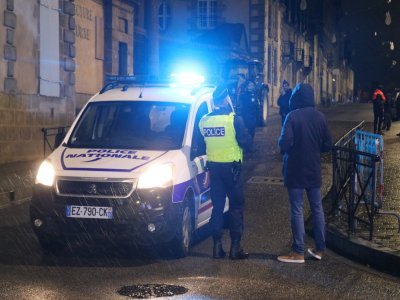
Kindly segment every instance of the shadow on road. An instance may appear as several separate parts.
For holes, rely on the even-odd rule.
[[[28,214],[24,204],[18,208],[16,207],[8,209],[0,210],[0,265],[43,266],[97,267],[131,267],[149,265],[161,260],[161,261],[172,260],[176,259],[172,253],[168,251],[166,246],[162,245],[143,248],[138,247],[132,243],[117,243],[111,239],[99,240],[94,240],[89,237],[82,237],[72,240],[68,240],[66,247],[54,253],[45,252],[41,247],[33,231],[30,226]],[[211,235],[208,226],[206,226],[195,233],[193,244],[195,245],[205,240]],[[14,211],[18,209],[19,214]]]

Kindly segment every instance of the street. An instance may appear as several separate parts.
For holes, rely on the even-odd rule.
[[[280,128],[280,116],[274,112],[265,127],[257,129],[255,140],[256,152],[246,156],[244,173],[246,198],[245,229],[242,246],[250,253],[250,258],[244,261],[216,260],[211,259],[212,241],[205,229],[201,232],[188,257],[179,260],[158,253],[157,249],[152,251],[127,248],[108,242],[87,243],[78,241],[57,255],[43,253],[29,225],[29,202],[3,207],[0,211],[0,299],[128,299],[117,292],[123,287],[139,284],[168,284],[182,286],[187,289],[187,293],[167,299],[316,299],[400,299],[400,279],[358,264],[335,253],[328,249],[321,262],[307,258],[305,264],[287,264],[276,261],[276,256],[288,252],[291,242],[288,199],[286,189],[279,181],[273,180],[281,177],[281,159],[277,145],[277,140]],[[372,112],[370,104],[346,104],[322,109],[328,118],[335,140],[362,120],[372,121]],[[323,157],[323,176],[331,177],[331,164],[328,156]],[[224,248],[229,250],[229,234],[225,230]],[[327,192],[329,179],[324,181],[323,194]],[[313,246],[311,237],[307,237],[307,246]],[[267,177],[267,180],[257,181],[259,177]]]

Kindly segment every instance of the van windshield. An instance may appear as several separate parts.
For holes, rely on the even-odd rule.
[[[93,102],[88,105],[79,120],[68,142],[68,147],[81,148],[106,148],[129,149],[156,150],[169,150],[181,148],[185,131],[190,105],[181,103],[154,102],[148,101],[111,101],[109,102]]]

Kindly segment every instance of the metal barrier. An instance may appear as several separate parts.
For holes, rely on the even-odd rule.
[[[43,134],[43,156],[46,157],[46,145],[50,150],[51,153],[54,149],[54,140],[53,143],[50,142],[49,137],[54,137],[55,139],[59,136],[65,136],[65,135],[67,131],[70,126],[62,126],[64,127],[60,127],[42,128],[41,130]]]
[[[381,136],[362,131],[365,123],[361,123],[344,135],[335,145],[333,149],[333,175],[332,198],[332,213],[336,215],[342,211],[347,217],[348,229],[350,233],[354,233],[356,229],[356,222],[364,223],[369,229],[369,239],[372,239],[374,227],[374,218],[376,214],[389,215],[397,217],[400,233],[400,215],[392,211],[385,211],[381,210],[384,198],[383,197],[383,140]]]

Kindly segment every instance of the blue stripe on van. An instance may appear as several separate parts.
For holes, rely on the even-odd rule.
[[[100,168],[76,168],[67,167],[65,164],[64,160],[64,156],[65,152],[68,148],[65,148],[62,153],[61,156],[61,164],[63,169],[66,170],[70,170],[89,171],[98,171],[117,172],[130,172],[143,166],[162,156],[168,152],[169,151],[166,151],[158,156],[142,164],[131,169],[120,169]]]

